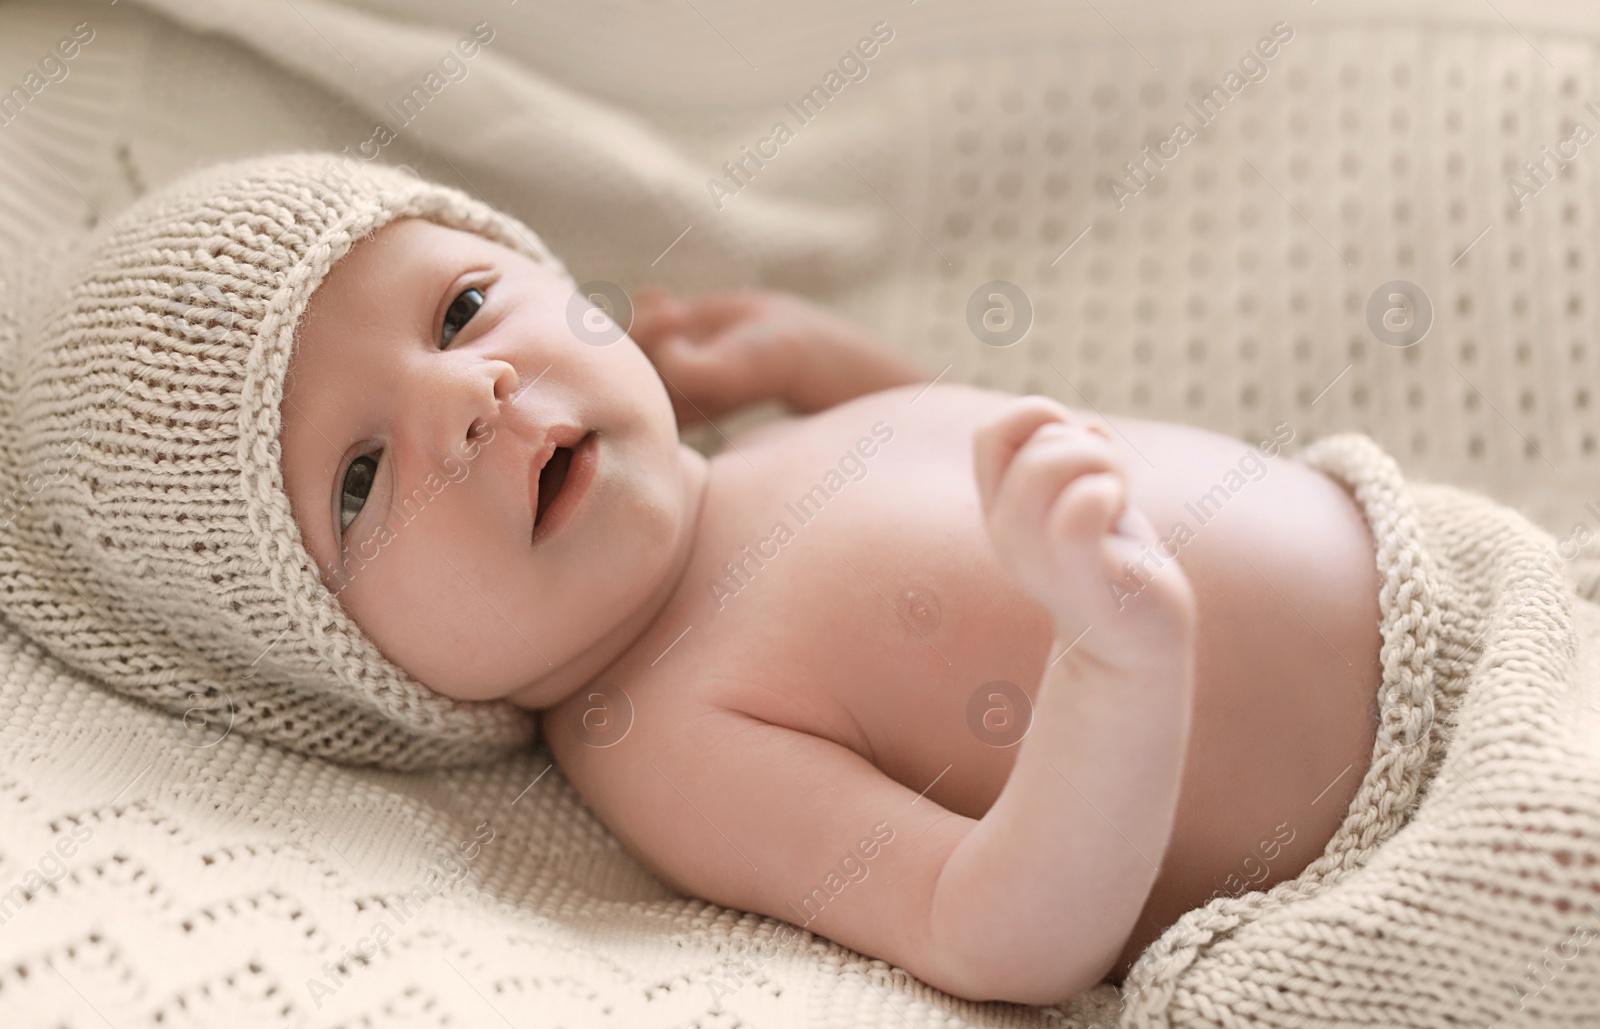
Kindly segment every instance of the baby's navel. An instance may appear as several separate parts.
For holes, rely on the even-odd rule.
[[[925,635],[931,633],[939,627],[941,618],[941,609],[937,598],[931,590],[918,586],[913,586],[906,590],[901,599],[901,611],[916,629]]]

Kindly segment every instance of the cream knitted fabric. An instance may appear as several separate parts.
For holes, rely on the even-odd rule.
[[[1172,1026],[1374,1029],[1593,1027],[1600,1018],[1599,950],[1575,929],[1594,926],[1600,874],[1600,606],[1570,597],[1541,561],[1550,540],[1516,515],[1464,490],[1402,483],[1389,459],[1364,439],[1329,439],[1304,456],[1352,482],[1377,539],[1382,588],[1385,725],[1374,762],[1337,838],[1302,876],[1267,893],[1217,901],[1180,919],[1137,963],[1122,993],[1104,984],[1054,1008],[964,1002],[932,989],[904,972],[777,921],[676,895],[642,869],[585,806],[541,745],[496,764],[404,774],[335,766],[234,734],[204,750],[171,745],[154,710],[98,688],[20,635],[0,632],[0,1023],[9,1026],[526,1026],[678,1026],[837,1029],[950,1029],[955,1026],[1073,1029]]]
[[[1219,898],[1186,914],[1143,954],[1124,983],[1123,1027],[1270,1027],[1316,1029],[1351,1026],[1592,1027],[1600,1023],[1600,640],[1597,607],[1574,597],[1552,538],[1510,509],[1453,486],[1405,482],[1392,459],[1365,436],[1346,434],[1322,439],[1299,457],[1349,485],[1369,520],[1382,579],[1382,717],[1371,766],[1335,837],[1303,874],[1268,891]],[[1581,641],[1573,618],[1577,603],[1586,632]]]
[[[771,129],[772,119],[866,27],[859,5],[829,0],[771,30],[788,9],[762,2],[711,11],[716,33],[687,6],[626,2],[483,11],[501,35],[383,154],[472,187],[538,225],[574,269],[634,287],[643,275],[695,290],[758,282],[826,296],[947,376],[1250,437],[1284,416],[1307,438],[1359,424],[1414,471],[1485,490],[1565,533],[1595,497],[1596,209],[1600,168],[1588,150],[1522,212],[1507,207],[1505,175],[1566,136],[1597,92],[1595,19],[1586,5],[1559,23],[1546,3],[1509,8],[1453,2],[1189,5],[913,5],[887,16],[899,33],[865,83],[854,84],[722,212],[706,206],[705,176]],[[630,861],[537,747],[497,765],[399,775],[310,761],[234,733],[210,749],[166,744],[167,717],[102,689],[9,632],[0,647],[0,1025],[53,1026],[517,1026],[1011,1026],[1106,1029],[1117,1017],[1109,986],[1053,1010],[959,1003],[886,966],[804,933],[781,943],[776,922],[673,896]],[[23,240],[115,210],[183,167],[263,150],[359,143],[472,21],[456,6],[405,0],[10,2],[0,42],[18,76],[79,20],[99,31],[70,72],[0,133],[0,237]],[[1552,999],[1577,1008],[1600,951],[1563,938],[1527,942],[1517,960],[1415,995],[1404,1024],[1539,1026]],[[1267,81],[1251,86],[1145,195],[1107,211],[1106,182],[1279,17],[1298,29]],[[1213,989],[1227,933],[1174,950],[1179,968],[1129,1001],[1131,1020],[1166,989],[1175,1024],[1253,1024],[1238,1001],[1262,996],[1260,967],[1246,968],[1242,990]],[[1372,340],[1362,309],[1376,285],[1398,276],[1426,284],[1441,318],[1423,345],[1396,351]],[[1038,300],[1033,333],[1011,349],[975,345],[962,314],[973,287],[996,277],[1018,281]],[[466,873],[401,923],[398,907],[485,818],[499,831]],[[1600,684],[1600,608],[1575,604],[1573,632],[1537,648],[1576,648],[1573,683]],[[1472,964],[1456,945],[1411,950],[1372,978],[1391,996],[1408,993],[1410,965]],[[1332,964],[1305,1025],[1327,1026],[1337,980],[1359,957]],[[381,919],[397,934],[363,962],[353,955]],[[1299,942],[1287,952],[1298,987],[1318,973]],[[1495,925],[1539,912],[1502,896]],[[1418,562],[1385,565],[1392,598]],[[1502,635],[1537,631],[1524,620],[1486,617]],[[93,839],[59,864],[43,858],[92,830]],[[337,983],[321,967],[344,954],[353,976]],[[1374,875],[1406,825],[1358,871]],[[1343,1024],[1386,1026],[1367,1004]],[[1297,1025],[1264,1007],[1260,1024]],[[1384,884],[1417,878],[1389,866]]]
[[[297,321],[326,272],[358,239],[391,220],[413,215],[479,233],[566,272],[532,232],[462,193],[395,170],[329,154],[301,154],[226,165],[201,172],[146,198],[57,259],[49,274],[23,291],[38,309],[4,338],[0,427],[0,494],[10,498],[0,525],[0,598],[6,619],[57,657],[115,690],[184,715],[188,742],[205,747],[226,731],[245,732],[305,753],[346,762],[413,768],[487,760],[532,741],[533,718],[505,702],[468,704],[436,696],[383,657],[322,584],[291,514],[279,464],[280,401]]]

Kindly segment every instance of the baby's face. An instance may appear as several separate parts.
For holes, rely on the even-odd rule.
[[[664,385],[646,357],[627,336],[607,346],[589,345],[568,327],[569,286],[546,266],[479,236],[411,218],[387,225],[341,258],[317,290],[298,329],[282,405],[281,460],[288,496],[305,545],[348,613],[389,659],[439,694],[463,700],[506,698],[533,709],[551,706],[580,684],[566,675],[613,643],[618,627],[659,591],[676,555],[685,547],[698,496]],[[587,436],[540,465],[551,433],[559,440]],[[556,518],[543,520],[551,495]]]

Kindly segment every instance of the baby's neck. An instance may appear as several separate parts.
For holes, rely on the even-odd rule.
[[[593,644],[526,688],[507,697],[513,704],[533,710],[540,710],[555,706],[592,681],[623,656],[651,626],[677,590],[690,559],[697,534],[708,476],[708,459],[691,447],[680,443],[679,452],[686,499],[684,522],[674,543],[671,563],[654,590],[642,603]]]

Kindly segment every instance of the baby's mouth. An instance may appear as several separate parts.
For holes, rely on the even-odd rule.
[[[582,503],[595,476],[598,459],[596,432],[565,428],[557,432],[568,443],[553,447],[550,456],[535,476],[530,476],[530,491],[536,490],[531,540],[535,545],[560,530]]]
[[[557,446],[551,457],[539,474],[538,498],[534,524],[535,530],[539,527],[547,510],[564,484],[573,454],[573,448]]]

